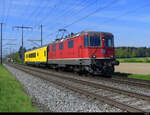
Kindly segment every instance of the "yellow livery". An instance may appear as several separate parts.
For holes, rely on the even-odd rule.
[[[47,61],[47,46],[45,46],[43,47],[29,51],[25,52],[25,56],[24,54],[25,58],[24,59],[25,63],[46,63]]]

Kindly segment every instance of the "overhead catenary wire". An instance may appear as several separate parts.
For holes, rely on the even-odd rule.
[[[62,21],[62,17],[65,17],[66,20],[66,16],[69,17],[76,16],[82,12],[82,11],[86,11],[84,10],[88,8],[91,6],[96,2],[94,1],[93,3],[93,1],[89,3],[85,5],[86,2],[87,3],[87,0],[84,0],[85,3],[81,3],[83,4],[81,5],[80,3],[80,7],[82,7],[79,11],[78,9],[78,13],[77,11],[75,14],[73,9],[76,7],[72,7],[72,9],[68,12],[70,13],[62,15],[59,17],[57,17],[59,21],[61,19]],[[55,26],[52,28],[51,29],[55,28]],[[78,5],[77,4],[77,6],[78,6]],[[84,7],[83,8],[83,6],[84,6]]]
[[[74,24],[75,24],[87,18],[92,15],[93,15],[98,12],[103,10],[111,6],[116,3],[118,3],[116,2],[120,0],[113,0],[113,1],[103,7],[101,7],[90,13],[83,17],[76,20],[70,24],[67,25],[62,28],[67,28],[73,25]]]
[[[36,19],[35,20],[38,18],[39,18],[39,14],[42,14],[44,10],[43,11],[43,7],[45,9],[46,4],[47,6],[47,1],[46,0],[42,2],[42,4],[40,0],[40,4],[38,4],[34,11],[29,15],[30,19],[32,20]],[[30,21],[28,21],[28,24],[30,24]],[[33,22],[35,23],[36,21]]]
[[[83,8],[79,9],[77,13],[76,14],[72,13],[69,13],[71,14],[66,16],[71,17],[84,11],[86,10],[84,9],[87,9],[97,3],[95,2],[97,1],[91,0],[93,1],[88,2],[85,0],[85,3],[87,2],[88,4],[83,4],[83,6],[85,7],[79,6]]]
[[[26,4],[24,7],[26,7],[24,9],[25,13],[24,11],[25,18],[24,16],[24,21],[29,22],[29,19],[32,19],[30,18],[32,17],[29,18],[30,12],[30,10],[27,10],[33,8],[32,4],[33,6],[33,0],[28,0],[28,2]],[[26,24],[27,26],[27,23]],[[27,1],[27,0],[26,0],[26,1]]]
[[[110,2],[106,5],[102,7],[98,7],[97,9],[92,12],[91,12],[85,16],[78,19],[67,25],[61,28],[67,28],[73,25],[74,24],[75,24],[85,19],[94,14],[107,8],[115,4],[116,3],[118,3],[116,2],[120,0],[112,0],[114,1]],[[51,33],[46,36],[49,36],[54,34],[58,31]]]
[[[60,16],[57,16],[57,20],[59,20],[62,19],[63,15],[67,14],[71,10],[71,8],[73,8],[74,7],[74,5],[71,7],[68,8],[68,7],[65,7],[65,10],[62,10],[62,12],[60,13],[59,14],[61,14]],[[49,15],[45,17],[45,21],[43,17],[43,22],[45,22],[45,23],[42,23],[46,25],[47,25],[46,22],[52,21],[52,19],[48,20],[49,19],[49,16],[51,16],[51,17],[53,16],[53,17],[56,15],[56,13],[53,12],[50,12],[50,15]],[[62,5],[63,1],[61,0],[61,4],[60,4],[60,2],[58,2],[59,3],[54,5],[54,8],[52,10],[49,11],[57,11],[57,7],[58,5]],[[81,3],[79,1],[76,1],[77,3]],[[45,27],[48,28],[49,26]],[[75,2],[74,4],[76,4]],[[82,0],[85,1],[85,0]],[[58,14],[57,14],[58,15]]]
[[[150,6],[150,2],[148,3],[147,3],[132,10],[130,10],[122,14],[112,18],[113,19],[110,19],[102,22],[104,23],[102,24],[106,23],[111,22],[125,16],[129,14],[137,12],[137,11],[146,7]]]
[[[5,10],[5,4],[6,0],[2,0],[2,10],[3,8],[2,15],[3,17],[1,22],[4,22]]]
[[[8,5],[6,17],[4,23],[7,23],[8,18],[10,11],[10,10],[12,6],[13,1],[11,0],[9,1],[11,2],[7,4],[10,4]]]
[[[48,10],[48,9],[46,8],[50,8],[51,5],[49,5],[45,8],[45,12],[47,10],[49,11],[48,12],[44,14],[46,15],[40,18],[42,19],[35,21],[35,22],[34,26],[38,24],[36,23],[42,23],[43,24],[46,18],[47,20],[49,16],[52,16],[53,12],[56,10],[57,6],[57,5],[61,5],[60,2],[57,2],[52,8]],[[42,13],[40,11],[38,15]],[[61,0],[59,0],[59,1],[60,1]],[[43,11],[43,13],[44,13],[44,12]],[[38,16],[38,18],[39,18],[39,17]]]

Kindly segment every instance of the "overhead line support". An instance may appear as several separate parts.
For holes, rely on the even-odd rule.
[[[2,63],[2,42],[3,38],[2,40],[3,35],[2,37],[3,25],[3,23],[0,23],[1,29],[1,65]]]

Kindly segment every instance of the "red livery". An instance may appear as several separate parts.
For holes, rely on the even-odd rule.
[[[71,69],[77,71],[87,72],[95,74],[112,74],[114,71],[114,65],[119,65],[119,62],[115,60],[114,42],[114,38],[113,34],[106,32],[87,31],[83,31],[81,32],[76,34],[70,35],[68,37],[60,39],[58,39],[54,42],[48,45],[47,50],[48,55],[48,59],[47,64],[55,68],[66,68]]]

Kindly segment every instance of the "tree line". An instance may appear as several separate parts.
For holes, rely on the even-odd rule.
[[[115,50],[115,54],[117,58],[127,58],[142,57],[150,57],[150,48],[142,47],[116,47]]]

